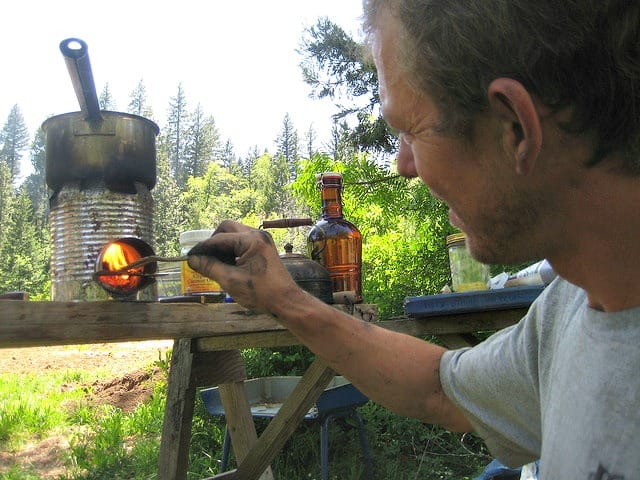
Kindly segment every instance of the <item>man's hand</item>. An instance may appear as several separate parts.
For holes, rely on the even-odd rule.
[[[189,266],[200,273],[215,280],[239,303],[246,307],[269,311],[273,311],[273,306],[280,302],[293,291],[299,288],[295,283],[280,258],[272,238],[268,232],[251,228],[233,221],[223,221],[210,238],[196,245],[189,253]]]

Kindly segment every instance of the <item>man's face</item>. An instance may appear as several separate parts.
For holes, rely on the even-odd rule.
[[[446,202],[450,209],[450,222],[466,233],[469,249],[476,258],[487,263],[515,263],[531,253],[522,251],[524,243],[517,247],[517,236],[523,234],[530,222],[537,214],[531,200],[517,177],[514,164],[504,153],[500,136],[499,123],[488,114],[480,116],[475,120],[471,139],[441,132],[437,107],[429,97],[416,91],[408,82],[398,63],[398,41],[401,26],[396,18],[383,12],[372,43],[373,54],[378,72],[381,109],[389,125],[399,132],[400,146],[397,158],[398,173],[408,178],[419,177],[427,185],[434,196]]]

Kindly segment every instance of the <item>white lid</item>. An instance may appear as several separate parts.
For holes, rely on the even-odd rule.
[[[209,238],[214,232],[214,230],[208,229],[201,230],[192,230],[186,231],[181,233],[179,237],[179,243],[182,245],[188,245],[197,243],[205,240]]]

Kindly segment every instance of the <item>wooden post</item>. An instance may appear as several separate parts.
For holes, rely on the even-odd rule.
[[[224,407],[226,420],[232,443],[237,464],[241,464],[258,439],[253,418],[243,382],[236,382],[232,383],[226,383],[219,386],[220,397]],[[270,466],[267,467],[260,477],[261,480],[273,480],[273,475]]]
[[[239,350],[230,350],[207,352],[193,352],[193,341],[189,339],[182,339],[175,342],[170,366],[167,390],[167,396],[160,451],[158,479],[163,480],[186,480],[188,469],[189,452],[196,388],[200,386],[220,385],[221,397],[234,406],[229,408],[225,407],[225,414],[231,430],[234,449],[237,458],[242,459],[257,440],[257,435],[243,383],[247,377]],[[273,480],[271,468],[267,468],[262,479]]]
[[[188,456],[195,396],[195,382],[192,373],[193,355],[191,351],[191,339],[175,340],[171,359],[167,390],[167,396],[160,447],[158,480],[185,480],[188,467]]]

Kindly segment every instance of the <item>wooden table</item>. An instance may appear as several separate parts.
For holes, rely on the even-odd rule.
[[[246,309],[236,304],[179,304],[120,302],[39,302],[0,300],[0,347],[36,346],[164,339],[174,339],[159,460],[159,478],[163,480],[186,479],[194,400],[197,387],[219,385],[238,468],[218,475],[216,479],[252,480],[272,478],[269,466],[335,373],[320,359],[315,360],[290,396],[258,439],[243,385],[246,376],[239,349],[278,347],[298,344],[297,339],[268,315]],[[415,336],[435,335],[451,348],[476,343],[474,332],[500,329],[517,322],[527,309],[484,311],[419,319],[403,318],[378,322],[375,305],[356,305],[350,313],[366,321],[373,321],[385,328]]]

